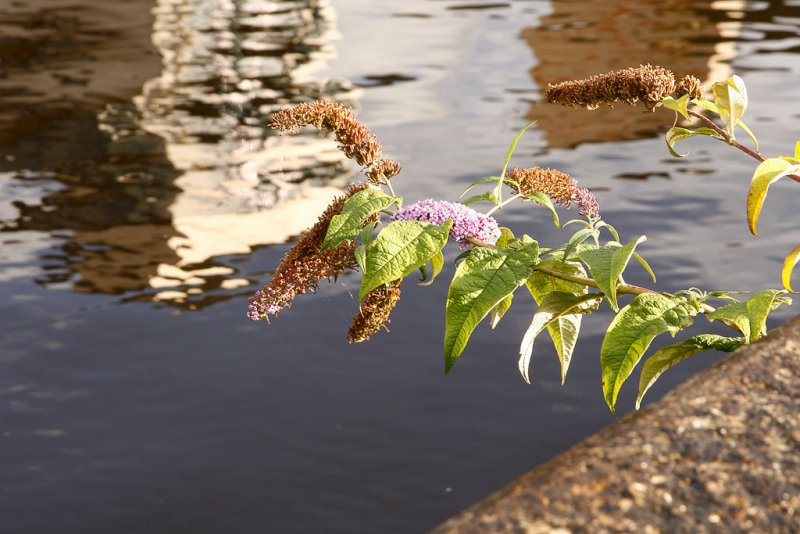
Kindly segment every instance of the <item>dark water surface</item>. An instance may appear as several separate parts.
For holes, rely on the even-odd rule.
[[[768,2],[653,2],[393,0],[271,1],[261,0],[22,0],[0,4],[0,507],[5,532],[421,532],[613,421],[602,401],[597,354],[608,313],[587,319],[567,383],[562,388],[553,352],[543,342],[532,361],[533,386],[523,384],[516,367],[517,349],[534,307],[521,298],[494,333],[481,325],[452,374],[443,376],[441,349],[446,278],[425,289],[407,283],[389,334],[353,347],[344,341],[359,283],[351,275],[298,302],[270,326],[246,320],[247,296],[265,281],[293,238],[355,174],[330,139],[314,132],[276,138],[263,125],[284,104],[326,96],[359,107],[361,117],[405,168],[394,184],[408,202],[427,197],[455,199],[467,183],[499,171],[508,142],[528,120],[539,121],[520,144],[513,164],[559,167],[596,192],[605,217],[628,239],[647,233],[641,252],[651,261],[664,291],[694,286],[710,289],[777,287],[781,257],[799,242],[796,183],[777,183],[768,198],[757,239],[748,235],[742,210],[753,161],[713,141],[685,142],[688,159],[669,159],[660,134],[672,123],[669,112],[650,114],[623,106],[591,113],[544,105],[540,96],[547,83],[649,62],[716,82],[736,71],[748,84],[751,102],[746,117],[768,155],[790,154],[799,135],[800,4],[792,0]],[[525,206],[502,211],[501,221],[550,245],[563,239],[544,212]],[[717,357],[704,354],[671,370],[651,395],[651,401]],[[620,407],[629,410],[635,393],[632,386],[622,392]],[[645,275],[633,267],[628,281],[645,283]],[[776,314],[774,325],[795,313],[788,308]]]

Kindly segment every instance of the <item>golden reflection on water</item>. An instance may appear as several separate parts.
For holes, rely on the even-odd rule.
[[[541,18],[537,26],[523,30],[522,35],[537,59],[537,65],[531,69],[531,76],[542,91],[551,83],[588,77],[592,75],[647,63],[668,68],[680,76],[691,74],[702,80],[707,90],[713,82],[726,80],[731,74],[729,64],[735,55],[734,41],[741,25],[738,21],[746,2],[734,0],[724,2],[677,0],[631,2],[615,0],[599,2],[588,0],[566,0],[553,2],[553,12]],[[672,121],[673,113],[662,108],[651,114],[642,108],[635,110],[604,107],[589,112],[538,102],[533,104],[527,114],[527,119],[537,121],[537,127],[545,133],[549,146],[555,148],[569,148],[585,142],[617,141],[644,138],[664,130]],[[627,108],[625,103],[616,107]]]
[[[221,263],[220,256],[249,253],[256,246],[286,242],[301,232],[343,187],[354,171],[329,136],[316,132],[295,136],[277,136],[266,128],[270,115],[287,104],[324,97],[351,103],[358,93],[348,81],[319,81],[313,74],[335,55],[330,43],[335,16],[326,0],[279,2],[272,0],[158,0],[152,11],[153,24],[140,4],[128,14],[129,3],[113,0],[108,7],[131,17],[116,25],[102,18],[103,10],[94,5],[41,5],[34,0],[27,10],[4,17],[17,39],[0,40],[0,48],[9,52],[34,45],[42,35],[59,54],[46,51],[13,67],[0,88],[41,115],[31,131],[57,126],[45,141],[27,138],[24,117],[31,110],[5,109],[0,114],[0,131],[10,140],[2,170],[48,171],[65,186],[35,202],[17,205],[19,215],[14,223],[3,222],[2,230],[66,230],[61,258],[68,273],[48,276],[48,282],[70,280],[77,291],[123,294],[128,298],[165,300],[190,307],[203,306],[203,293],[246,286],[251,282],[238,276],[234,266]],[[125,64],[151,78],[134,89],[101,84]],[[104,26],[122,28],[93,56],[96,30]],[[158,55],[142,53],[151,39]],[[159,55],[161,68],[155,77],[152,65]],[[48,84],[37,84],[37,76],[47,78]],[[23,91],[23,86],[38,87],[38,91]],[[139,92],[132,100],[118,97]]]

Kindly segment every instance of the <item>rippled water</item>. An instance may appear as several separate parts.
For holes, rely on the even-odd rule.
[[[219,532],[421,532],[612,421],[601,399],[597,352],[608,314],[588,319],[566,386],[559,386],[557,363],[544,344],[534,357],[532,387],[518,377],[515,352],[534,307],[520,299],[494,333],[481,326],[452,374],[443,376],[441,350],[445,279],[426,289],[407,284],[389,334],[353,347],[344,342],[358,281],[350,276],[297,303],[269,327],[244,319],[247,296],[263,283],[294,237],[355,174],[327,137],[314,132],[279,138],[263,127],[270,114],[286,104],[324,96],[353,105],[403,167],[394,184],[408,202],[426,197],[456,198],[467,183],[498,171],[509,140],[529,119],[538,121],[519,145],[513,164],[559,167],[596,192],[605,217],[629,239],[645,232],[650,240],[640,249],[659,275],[659,288],[776,287],[781,257],[796,244],[796,184],[775,184],[755,239],[747,233],[742,211],[752,160],[708,139],[685,143],[689,158],[669,159],[661,135],[672,116],[621,107],[589,113],[544,105],[540,95],[545,84],[650,61],[710,83],[738,72],[748,83],[751,101],[746,117],[768,155],[790,153],[797,138],[800,12],[797,2],[642,2],[410,0],[364,1],[169,0],[85,3],[63,0],[21,0],[0,8],[0,450],[0,499],[5,531]],[[502,222],[552,245],[562,238],[544,213],[526,206],[502,211]],[[667,373],[652,400],[717,357],[703,354]],[[620,406],[630,407],[634,390],[624,389]],[[630,282],[645,282],[645,274],[631,269]]]

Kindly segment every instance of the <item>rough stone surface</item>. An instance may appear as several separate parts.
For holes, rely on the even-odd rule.
[[[433,533],[600,533],[607,532],[668,533],[743,532],[800,533],[800,317],[775,330],[759,342],[739,350],[687,381],[654,405],[630,415],[551,460],[436,528]]]

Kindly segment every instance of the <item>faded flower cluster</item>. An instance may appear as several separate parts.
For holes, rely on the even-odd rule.
[[[320,280],[334,278],[347,270],[356,268],[357,264],[354,253],[355,245],[345,243],[329,250],[320,252],[331,219],[341,211],[345,201],[357,192],[370,187],[365,183],[358,183],[350,186],[343,196],[337,198],[330,204],[314,226],[304,232],[298,241],[286,254],[274,272],[272,280],[250,298],[248,316],[254,320],[276,315],[283,309],[289,306],[296,295],[315,290]]]
[[[303,126],[309,125],[332,132],[339,143],[339,148],[347,157],[368,168],[366,174],[371,183],[378,184],[384,183],[400,172],[400,165],[394,159],[380,159],[382,152],[382,146],[373,133],[362,123],[356,119],[351,110],[338,103],[327,101],[316,101],[297,105],[278,112],[273,116],[270,124],[272,128],[284,131],[291,131]]]
[[[353,343],[364,342],[390,322],[389,316],[400,298],[401,292],[402,278],[382,285],[368,293],[365,298],[360,311],[353,319],[348,334],[348,342]]]
[[[686,94],[693,98],[701,98],[700,81],[693,76],[687,76],[677,82],[673,73],[666,69],[648,64],[593,76],[586,79],[562,82],[557,84],[549,84],[545,94],[545,101],[552,103],[556,103],[570,107],[582,107],[588,109],[596,109],[602,104],[612,105],[620,100],[632,105],[640,101],[651,111],[659,106],[664,97],[672,95],[680,96]]]
[[[589,189],[577,186],[577,182],[569,174],[553,169],[545,169],[538,167],[532,167],[523,169],[515,168],[508,172],[504,181],[516,193],[525,197],[535,193],[542,193],[548,196],[555,202],[567,207],[574,203],[579,207],[579,213],[591,220],[596,220],[600,218],[599,207],[595,196]]]
[[[467,239],[472,238],[493,246],[502,233],[495,219],[484,214],[479,213],[463,204],[426,199],[405,207],[396,212],[391,220],[414,220],[440,224],[448,220],[453,220],[453,226],[450,231],[450,235],[458,244],[462,250],[468,248],[470,244]]]

